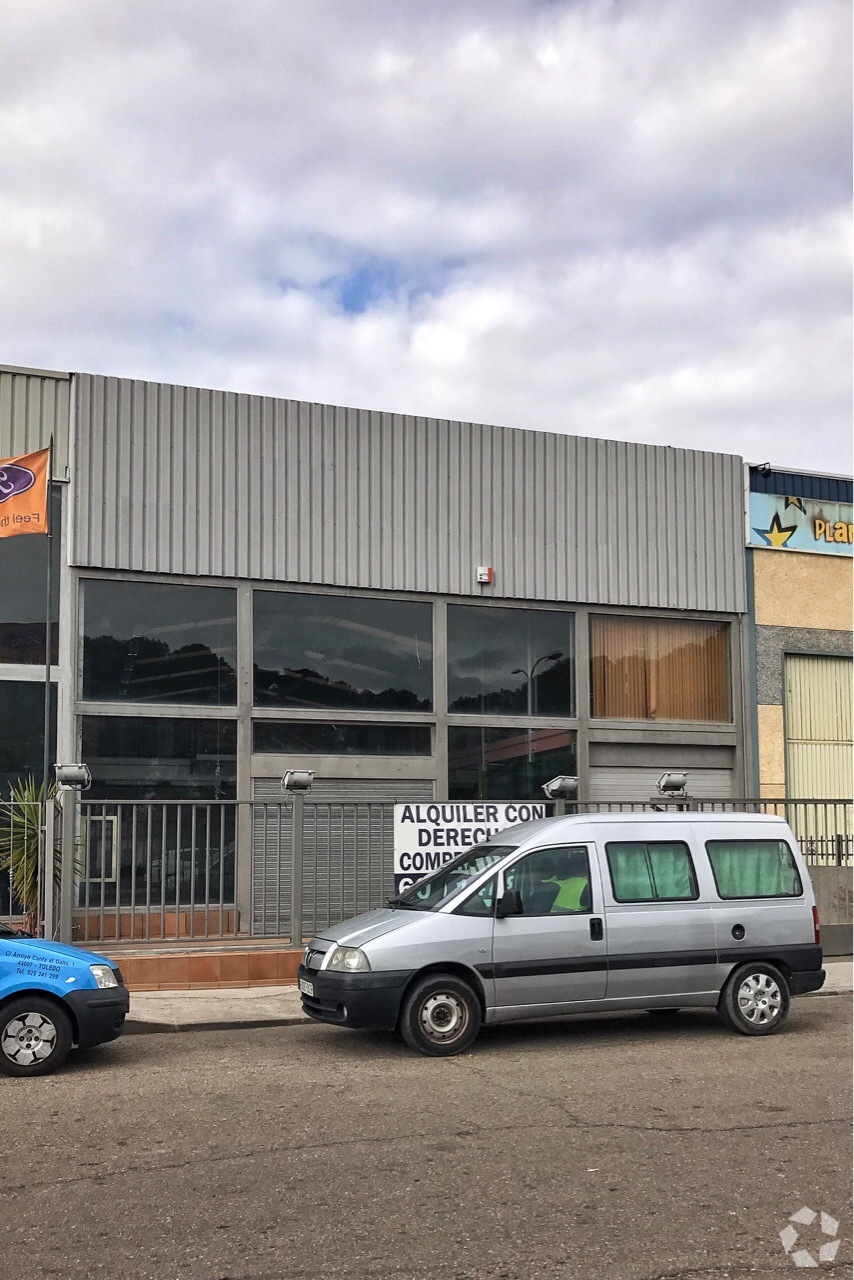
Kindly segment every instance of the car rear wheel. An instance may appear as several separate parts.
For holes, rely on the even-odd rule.
[[[70,1019],[62,1008],[50,1001],[36,996],[30,997],[25,996],[9,1002],[0,1011],[0,1072],[12,1076],[34,1076],[47,1074],[62,1065],[71,1050],[73,1038]]]
[[[481,1010],[477,996],[465,981],[450,974],[431,974],[415,984],[405,999],[399,1021],[399,1029],[405,1041],[411,1048],[430,1056],[451,1056],[462,1052],[471,1045],[479,1031],[481,1023]]]
[[[746,1035],[771,1035],[779,1030],[789,1011],[790,995],[788,984],[782,973],[773,965],[760,962],[741,965],[730,976],[721,993],[718,1010],[723,1019],[733,1030]]]

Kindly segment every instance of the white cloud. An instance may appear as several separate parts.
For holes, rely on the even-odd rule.
[[[395,0],[315,0],[283,6],[275,0],[128,0],[35,0],[4,8],[4,50],[0,58],[0,360],[132,375],[521,426],[721,449],[804,469],[850,469],[849,8],[846,0],[581,0],[545,5],[529,0],[436,0],[427,7]],[[353,315],[341,303],[364,289],[365,311]]]

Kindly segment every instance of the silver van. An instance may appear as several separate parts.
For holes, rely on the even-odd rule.
[[[716,1007],[729,1027],[748,1036],[776,1033],[788,1014],[790,996],[820,989],[824,981],[818,917],[808,873],[794,835],[782,819],[752,814],[685,814],[606,814],[544,819],[509,828],[452,860],[378,909],[338,924],[310,941],[297,974],[304,1011],[318,1021],[356,1028],[398,1029],[409,1046],[431,1056],[457,1055],[471,1045],[481,1025],[577,1013],[639,1009],[662,1015],[686,1007]]]

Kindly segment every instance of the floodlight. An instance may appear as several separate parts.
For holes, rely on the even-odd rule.
[[[91,784],[91,774],[87,765],[83,763],[55,765],[56,780],[60,787],[77,790],[88,790]]]
[[[660,793],[665,795],[683,792],[686,788],[688,776],[687,772],[672,772],[668,771],[663,773],[659,778],[657,784],[657,788]]]
[[[554,778],[542,786],[542,788],[549,800],[556,800],[571,799],[577,795],[578,787],[578,777],[561,775]]]
[[[283,790],[291,792],[306,792],[310,790],[316,773],[312,770],[288,770],[284,775],[281,781],[281,785]]]

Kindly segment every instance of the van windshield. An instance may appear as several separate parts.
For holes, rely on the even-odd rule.
[[[393,908],[429,911],[435,910],[453,899],[481,874],[516,848],[512,845],[492,845],[484,844],[468,851],[443,865],[441,869],[425,878],[395,897],[388,899],[388,905]]]

